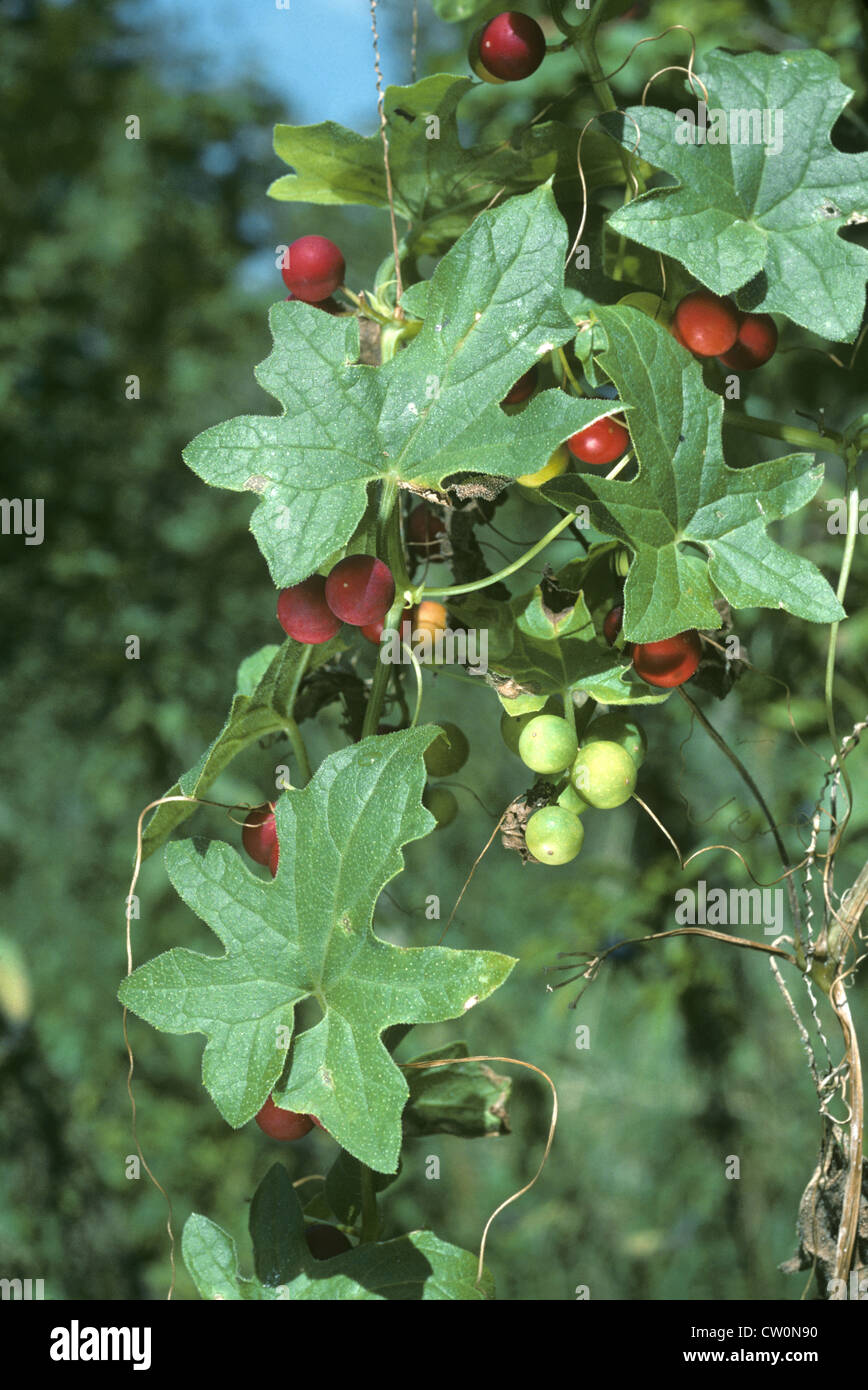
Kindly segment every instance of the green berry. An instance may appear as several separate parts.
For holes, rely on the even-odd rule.
[[[457,724],[444,720],[438,725],[442,732],[427,749],[424,755],[425,766],[430,777],[446,777],[458,772],[466,763],[469,753],[469,745],[465,734]]]
[[[584,837],[584,827],[578,817],[562,807],[556,805],[544,807],[533,814],[528,820],[525,830],[526,845],[533,857],[543,864],[560,865],[575,859],[581,849]]]
[[[571,784],[569,782],[557,798],[557,804],[578,817],[588,808],[588,804],[582,800]]]
[[[445,788],[437,787],[428,787],[423,794],[423,804],[436,819],[436,829],[446,828],[458,815],[458,803],[452,792]]]
[[[637,768],[643,764],[647,750],[647,739],[641,726],[625,712],[612,712],[593,720],[582,739],[582,746],[602,740],[617,743],[627,751],[633,759]]]
[[[637,770],[635,762],[625,748],[614,742],[602,740],[584,745],[579,751],[572,768],[570,776],[573,787],[588,804],[599,809],[612,809],[626,802],[634,792]]]
[[[559,707],[559,703],[555,697],[550,697],[541,709],[515,716],[504,710],[501,717],[500,729],[503,740],[513,754],[519,755],[519,739],[522,731],[530,721],[543,713],[555,713]]]
[[[552,773],[564,771],[575,759],[578,747],[575,731],[565,719],[552,715],[542,714],[532,719],[521,732],[519,740],[519,754],[523,762],[534,771],[541,773]]]

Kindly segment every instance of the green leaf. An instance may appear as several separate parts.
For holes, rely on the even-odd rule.
[[[815,495],[823,479],[823,464],[801,453],[737,470],[725,465],[721,439],[722,399],[703,385],[701,368],[665,329],[638,310],[624,306],[600,308],[599,315],[609,343],[600,360],[625,401],[638,402],[627,409],[629,427],[640,470],[633,482],[596,478],[592,473],[566,474],[544,485],[541,493],[567,511],[586,503],[592,523],[602,534],[620,540],[634,552],[625,587],[624,637],[637,643],[661,640],[688,628],[717,629],[722,622],[714,604],[716,586],[733,607],[779,607],[810,622],[830,622],[846,616],[827,581],[807,559],[784,550],[766,534],[767,525],[798,510]]]
[[[203,1033],[208,1040],[203,1059],[203,1082],[229,1125],[238,1128],[256,1115],[271,1091],[281,1107],[316,1115],[340,1145],[381,1173],[396,1171],[408,1085],[380,1038],[385,1028],[396,1023],[430,1023],[457,1017],[504,982],[515,961],[497,953],[432,947],[402,948],[382,942],[372,931],[373,908],[383,888],[403,868],[401,846],[430,832],[435,821],[420,804],[425,778],[423,752],[437,732],[430,726],[366,740],[328,756],[306,788],[284,792],[275,805],[280,864],[273,883],[256,876],[226,843],[172,842],[166,849],[166,866],[179,895],[217,934],[227,950],[221,958],[175,948],[137,969],[120,987],[121,1002],[158,1029],[175,1034]],[[310,997],[321,1010],[321,1020],[292,1040],[295,1006]],[[293,1043],[291,1066],[278,1087],[289,1045]]]
[[[731,135],[729,115],[768,111],[781,126],[769,126],[769,137],[781,129],[782,149],[762,142],[681,144],[677,136],[689,127],[676,114],[654,107],[632,107],[624,114],[608,113],[599,119],[628,149],[634,146],[639,125],[641,156],[676,179],[676,186],[653,189],[610,216],[610,227],[647,247],[677,258],[694,276],[718,295],[746,287],[737,298],[741,308],[786,314],[797,323],[832,340],[854,341],[860,327],[864,308],[868,250],[837,235],[847,221],[868,215],[868,154],[843,153],[833,147],[828,133],[853,92],[839,81],[836,63],[819,51],[790,49],[778,55],[711,53],[700,76],[709,91],[709,122],[714,108],[727,113],[727,135]]]
[[[540,708],[546,696],[580,690],[599,702],[615,704],[659,704],[672,692],[653,690],[634,675],[629,660],[599,640],[582,593],[565,609],[555,613],[546,606],[541,585],[530,592],[515,596],[506,604],[494,602],[480,593],[450,600],[450,607],[465,625],[489,630],[488,665],[491,674],[510,679],[538,698]],[[517,714],[525,712],[533,704],[510,701],[507,708]]]
[[[202,1297],[211,1300],[255,1300],[265,1296],[257,1282],[239,1276],[236,1244],[229,1235],[206,1217],[193,1213],[185,1224],[182,1237],[182,1255],[188,1271]]]
[[[488,1300],[494,1297],[494,1280],[486,1269],[477,1287],[477,1260],[472,1254],[442,1241],[428,1231],[418,1231],[386,1242],[363,1244],[346,1253],[320,1262],[310,1255],[302,1234],[302,1217],[297,1195],[285,1175],[281,1186],[281,1200],[287,1210],[287,1229],[283,1242],[286,1277],[277,1285],[239,1275],[236,1243],[219,1226],[198,1214],[191,1215],[185,1224],[182,1241],[183,1259],[201,1297],[209,1300],[294,1301],[298,1300],[361,1301],[404,1300]],[[272,1179],[273,1168],[264,1181]]]
[[[507,1104],[511,1089],[511,1078],[496,1074],[486,1063],[469,1062],[445,1067],[406,1070],[411,1094],[403,1118],[405,1136],[416,1137],[444,1133],[467,1138],[501,1136],[510,1132]],[[469,1049],[465,1042],[457,1042],[448,1047],[422,1054],[411,1061],[422,1062],[470,1056]]]
[[[290,1178],[280,1163],[274,1163],[260,1183],[251,1203],[249,1225],[254,1252],[254,1263],[257,1280],[262,1284],[275,1285],[283,1283],[298,1270],[304,1224],[303,1214]]]
[[[561,304],[566,228],[547,185],[480,215],[435,270],[429,286],[424,324],[411,344],[380,368],[358,365],[358,321],[333,318],[300,302],[280,302],[269,312],[275,350],[257,370],[258,381],[285,407],[280,417],[240,417],[203,432],[184,452],[186,463],[207,482],[238,491],[253,490],[261,497],[250,524],[278,588],[302,581],[349,542],[365,510],[368,483],[380,478],[440,490],[445,477],[469,469],[478,474],[512,477],[539,470],[559,444],[604,412],[600,402],[572,399],[559,389],[542,390],[519,415],[509,416],[499,406],[511,385],[546,353],[575,336],[575,325]]]
[[[224,727],[198,761],[165,795],[203,796],[223,770],[250,743],[283,729],[293,714],[294,695],[298,688],[302,660],[306,659],[305,673],[311,672],[343,651],[346,645],[339,636],[330,641],[309,649],[289,638],[281,647],[267,646],[244,660],[238,670],[235,694]],[[157,808],[146,827],[143,838],[143,859],[148,857],[197,809],[193,803],[171,802]]]
[[[410,223],[406,240],[414,255],[442,254],[494,198],[529,192],[557,175],[559,194],[578,191],[574,130],[555,122],[530,124],[509,141],[463,147],[459,137],[457,110],[461,98],[477,84],[467,77],[439,73],[404,87],[387,87],[385,101],[394,205],[397,216]],[[389,205],[380,132],[364,137],[331,121],[309,126],[277,125],[274,136],[274,152],[295,171],[276,180],[267,191],[275,199],[322,204],[363,204],[383,208]],[[583,166],[590,186],[623,182],[623,170],[607,137],[596,130],[590,130],[583,142]]]

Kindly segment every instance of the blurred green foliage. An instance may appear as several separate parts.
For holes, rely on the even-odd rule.
[[[352,284],[363,286],[390,246],[385,217],[269,206],[263,191],[276,171],[269,128],[293,114],[249,83],[206,94],[169,87],[107,0],[16,6],[0,51],[7,145],[0,203],[0,395],[10,494],[45,498],[46,541],[38,548],[4,536],[2,738],[0,749],[0,1022],[0,1275],[44,1278],[49,1298],[162,1298],[169,1270],[163,1201],[147,1181],[124,1176],[132,1142],[117,984],[125,969],[124,911],[139,811],[191,765],[222,723],[240,659],[278,636],[268,575],[246,527],[250,502],[207,489],[180,464],[180,447],[216,420],[264,406],[250,369],[269,352],[266,307],[283,289],[245,290],[250,264],[266,265],[278,243],[317,228],[352,246]],[[521,962],[503,989],[461,1025],[415,1029],[399,1057],[465,1037],[474,1052],[521,1059],[544,1069],[557,1084],[562,1115],[544,1177],[494,1223],[487,1253],[501,1299],[566,1299],[587,1284],[594,1299],[799,1298],[803,1283],[776,1270],[793,1249],[796,1206],[813,1166],[820,1125],[799,1039],[763,959],[699,939],[677,938],[610,961],[574,1011],[575,985],[553,992],[559,954],[674,926],[674,891],[701,878],[724,888],[748,883],[737,857],[718,848],[682,871],[659,829],[634,806],[586,816],[587,841],[578,861],[559,870],[525,867],[495,842],[478,867],[446,942],[514,952]],[[700,693],[702,707],[759,780],[797,860],[830,749],[821,698],[827,632],[779,614],[748,612],[736,624],[753,666],[723,705]],[[229,1132],[200,1084],[200,1039],[163,1037],[133,1019],[139,1133],[147,1157],[173,1198],[176,1229],[196,1209],[233,1232],[246,1253],[247,1202],[278,1150],[255,1128]],[[445,672],[429,675],[422,718],[459,720],[471,742],[470,762],[451,785],[463,812],[452,826],[407,849],[407,872],[383,895],[376,921],[384,937],[418,945],[435,941],[502,808],[528,784],[524,768],[500,741],[499,708],[489,690]],[[384,1197],[385,1236],[429,1224],[444,1238],[474,1249],[489,1211],[534,1174],[549,1130],[550,1092],[538,1075],[513,1067],[512,1136],[472,1143],[449,1137],[408,1141],[401,1178]],[[642,717],[651,747],[637,788],[688,855],[703,845],[732,844],[766,884],[780,873],[767,829],[734,772],[675,697]],[[702,47],[817,43],[837,56],[860,98],[835,135],[842,147],[866,128],[857,7],[730,1],[722,8],[655,6],[653,16],[608,26],[603,67],[615,67],[635,41],[675,20],[690,25]],[[864,348],[848,372],[792,332],[775,361],[750,380],[744,406],[757,415],[798,409],[838,427],[868,407]],[[132,922],[136,961],[179,943],[214,953],[217,942],[173,896],[156,855],[140,878],[141,918]],[[839,728],[864,717],[865,575],[861,541],[840,641]],[[836,578],[843,543],[826,531],[825,500],[843,495],[843,472],[832,458],[821,496],[777,534]],[[491,88],[474,96],[467,131],[489,138],[544,104],[539,76],[518,98]],[[287,747],[252,748],[215,787],[216,799],[262,801]],[[281,1156],[293,1178],[327,1169],[335,1146],[318,1131]],[[511,501],[494,517],[498,532],[530,541],[547,528],[546,511]],[[858,803],[835,880],[841,892],[857,874],[867,815]],[[616,91],[630,100],[672,49],[646,44]],[[334,705],[303,732],[317,761],[344,740]],[[240,839],[224,812],[201,809],[192,832]],[[577,122],[587,98],[566,79],[554,115]],[[774,444],[741,436],[732,449],[744,463],[776,453]],[[482,533],[493,568],[504,543],[493,530]],[[427,895],[440,897],[442,921],[425,919]],[[125,638],[141,638],[141,660],[125,659]],[[741,1158],[740,1181],[724,1178],[727,1156]],[[545,555],[555,565],[572,557],[572,541]],[[142,139],[125,138],[128,115],[141,117]],[[865,776],[862,749],[849,760],[854,783]],[[426,1178],[427,1155],[440,1156],[440,1181]],[[125,399],[128,376],[140,377],[141,399]],[[807,999],[792,971],[788,978],[804,1017]],[[177,1296],[196,1296],[182,1268]],[[577,1026],[588,1026],[590,1047],[577,1047]],[[837,1057],[833,1019],[821,1018]],[[788,687],[801,740],[790,729]]]

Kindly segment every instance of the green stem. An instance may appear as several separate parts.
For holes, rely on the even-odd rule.
[[[391,478],[383,478],[378,517],[378,524],[380,528],[386,528],[396,504],[398,489],[396,480]]]
[[[576,730],[576,713],[571,691],[567,690],[563,692],[564,718],[575,733]]]
[[[575,519],[572,511],[563,518],[534,545],[515,561],[497,573],[467,584],[438,588],[424,588],[425,597],[434,598],[452,597],[476,591],[497,583],[519,570],[550,544]]]
[[[395,581],[395,599],[384,621],[384,630],[398,628],[403,614],[405,589],[410,585],[404,561],[400,530],[400,510],[397,506],[397,481],[387,478],[383,481],[378,520],[378,554],[385,557]],[[371,735],[377,731],[390,673],[389,665],[380,659],[381,649],[378,649],[377,661],[361,733],[362,739]]]
[[[376,1195],[373,1182],[373,1174],[369,1167],[360,1164],[360,1180],[362,1203],[361,1242],[366,1243],[375,1242],[378,1238],[380,1226]]]
[[[800,448],[831,453],[842,456],[845,450],[840,435],[824,435],[780,422],[749,416],[744,413],[724,410],[723,424],[764,436],[777,439]]]
[[[855,551],[856,538],[859,530],[859,489],[855,479],[857,459],[857,448],[851,445],[846,457],[848,498],[848,521],[844,552],[836,595],[839,602],[843,605]],[[830,627],[826,665],[824,694],[828,727],[834,750],[838,748],[838,740],[833,702],[833,691],[838,632],[841,621],[836,620]]]
[[[301,785],[305,785],[311,780],[312,774],[311,766],[305,745],[298,725],[294,719],[289,719],[285,726],[296,760],[301,778]]]
[[[311,765],[299,727],[294,717],[295,705],[301,684],[310,662],[313,649],[311,645],[306,645],[300,658],[286,703],[288,714],[285,726],[304,786],[310,780],[312,775]]]
[[[586,75],[590,83],[597,103],[603,112],[611,112],[619,109],[609,84],[604,75],[596,50],[596,31],[603,17],[603,4],[598,4],[589,16],[575,37],[575,44],[583,63]],[[618,152],[627,183],[628,195],[635,179],[640,193],[645,191],[644,182],[632,166],[634,156],[618,143]]]

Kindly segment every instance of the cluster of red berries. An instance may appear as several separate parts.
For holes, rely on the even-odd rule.
[[[375,556],[357,554],[346,557],[335,565],[327,577],[315,574],[301,583],[282,590],[278,596],[277,617],[287,634],[295,640],[312,645],[322,644],[335,636],[344,622],[360,628],[367,635],[366,628],[382,623],[394,600],[395,584],[390,568]]]
[[[664,688],[672,688],[680,686],[693,676],[699,665],[702,654],[701,640],[696,630],[689,630],[657,642],[628,644],[634,668],[639,676],[649,684]],[[621,629],[623,620],[623,605],[617,605],[607,613],[603,626],[604,634],[609,645],[613,645]]]
[[[778,334],[776,324],[770,315],[741,312],[729,298],[722,298],[704,289],[691,292],[679,301],[672,321],[671,330],[677,341],[697,356],[703,358],[717,357],[724,366],[740,371],[758,368],[770,360],[777,348]]]

